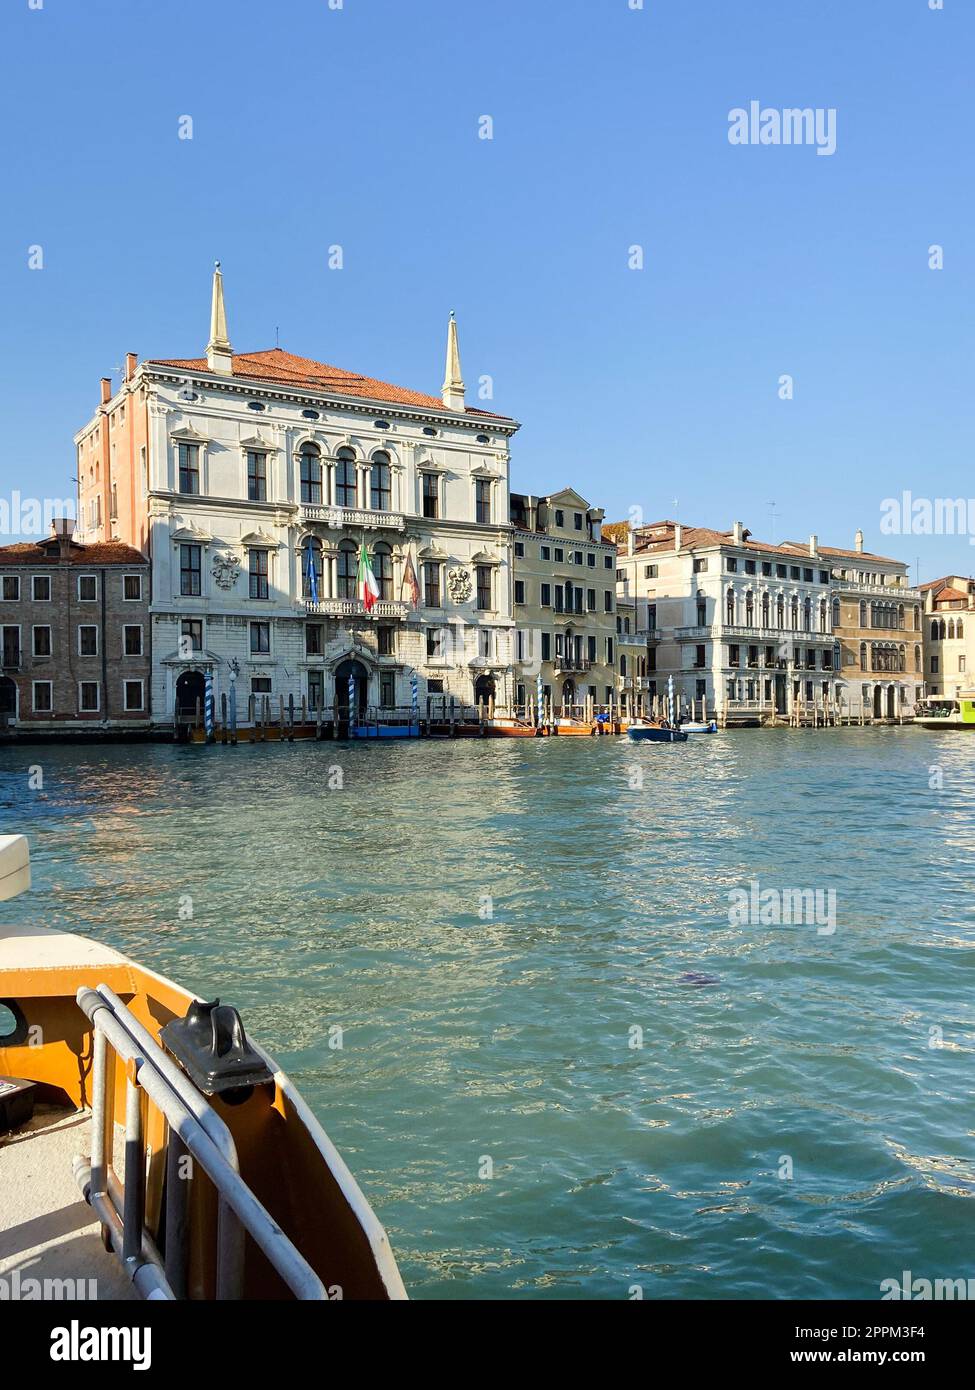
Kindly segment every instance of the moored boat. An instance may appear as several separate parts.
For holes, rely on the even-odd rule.
[[[548,732],[547,726],[537,726],[530,722],[516,718],[496,718],[486,720],[483,725],[484,734],[489,737],[523,737],[528,738],[542,736]]]
[[[920,707],[912,722],[928,730],[939,731],[958,730],[975,732],[975,690],[960,691],[957,698],[929,696]]]
[[[284,1071],[247,1036],[236,1009],[205,1001],[98,941],[30,924],[0,930],[0,1072],[17,1105],[0,1111],[17,1140],[0,1148],[0,1189],[16,1198],[0,1205],[0,1273],[28,1265],[44,1277],[92,1281],[99,1297],[144,1296],[155,1299],[401,1299],[407,1297],[385,1233],[347,1167]],[[12,898],[30,887],[29,854],[24,836],[0,837],[0,901]]]
[[[699,721],[682,721],[679,728],[684,732],[690,734],[707,734],[717,732],[718,726],[715,720],[705,722]]]

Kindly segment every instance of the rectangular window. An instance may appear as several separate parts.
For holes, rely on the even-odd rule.
[[[489,524],[491,520],[491,481],[486,479],[477,479],[475,483],[476,515],[476,521],[480,524]]]
[[[555,601],[554,608],[556,613],[562,613],[564,610],[564,591],[561,584],[555,585]]]
[[[564,527],[564,512],[561,510],[556,510],[555,515],[555,525],[560,528]]]
[[[249,551],[249,594],[252,599],[269,599],[268,570],[268,550],[253,550]]]
[[[555,562],[560,563],[564,561],[564,552],[562,548],[555,547],[554,552],[554,558]]]
[[[187,656],[203,650],[203,621],[196,619],[182,619],[180,626],[180,656]]]
[[[180,549],[180,596],[199,596],[201,592],[202,564],[202,546],[195,544],[181,544]]]
[[[551,658],[551,634],[544,631],[541,635],[541,661],[549,661]]]
[[[514,580],[514,603],[523,605],[525,602],[525,585],[523,580]]]
[[[261,452],[247,451],[248,499],[252,501],[267,501],[267,454]]]
[[[492,593],[492,567],[487,565],[477,565],[476,570],[476,589],[477,593],[476,602],[477,608],[481,610],[489,610],[493,608]]]
[[[141,601],[142,597],[142,576],[138,574],[128,574],[123,577],[123,600],[128,602]]]
[[[571,556],[573,563],[580,566],[583,564],[583,552],[574,551]]]
[[[611,553],[604,556],[604,568],[609,569],[613,569],[615,562],[614,557]]]
[[[514,554],[516,558],[523,558],[525,553],[524,544],[523,542],[514,542]]]
[[[252,695],[270,695],[272,691],[272,682],[270,677],[252,677],[250,683]]]
[[[306,655],[321,655],[323,650],[323,629],[321,624],[311,623],[305,625],[305,645]]]
[[[699,669],[704,668],[706,663],[705,658],[705,645],[696,645],[695,650],[695,659],[694,666]]]
[[[78,632],[78,651],[80,656],[98,656],[98,628],[94,625],[79,625]]]
[[[143,653],[142,630],[142,625],[125,625],[123,629],[124,653],[125,657],[141,657]]]
[[[587,657],[589,661],[593,662],[597,660],[597,638],[591,634],[587,636]]]
[[[392,708],[395,704],[395,678],[392,671],[381,671],[380,676],[380,705],[385,708]]]
[[[699,573],[706,572],[708,567],[708,561],[706,557],[696,557],[693,561],[693,573]]]
[[[441,636],[441,629],[437,628],[428,628],[426,631],[426,655],[428,659],[437,659],[441,654],[440,640]]]
[[[737,559],[733,557],[727,557],[727,570],[730,572],[736,572],[738,567]]]
[[[733,644],[728,646],[728,664],[732,667],[738,667],[740,658],[739,655],[739,645]]]
[[[36,575],[32,577],[32,597],[35,602],[47,602],[51,601],[51,576]]]
[[[604,611],[608,613],[613,613],[613,602],[614,598],[613,591],[605,591],[604,596]]]
[[[142,712],[144,708],[143,682],[139,680],[126,680],[123,684],[124,708],[125,712]]]
[[[180,443],[178,447],[178,466],[179,478],[178,491],[183,494],[198,495],[200,491],[199,452],[199,445]]]
[[[551,559],[551,550],[549,546],[544,545],[540,547],[540,558],[547,561]]]
[[[92,602],[97,601],[98,593],[98,585],[97,576],[93,575],[82,575],[78,577],[78,595],[79,601],[88,602]]]
[[[17,602],[20,598],[20,576],[15,576],[5,575],[2,579],[2,586],[0,586],[0,593],[2,593],[2,600],[9,602]]]
[[[762,563],[762,575],[766,577],[770,577],[772,573],[772,563],[764,560]]]
[[[587,561],[588,567],[595,568],[596,564],[596,556],[595,552],[587,552]]]
[[[828,571],[820,571],[819,576],[819,582],[824,585],[829,584],[830,580],[830,576]]]
[[[378,655],[383,656],[392,656],[394,653],[394,628],[385,625],[377,627],[377,647]]]
[[[250,653],[258,655],[268,655],[270,651],[270,623],[266,621],[251,621],[250,626]]]
[[[644,566],[644,577],[648,579],[658,577],[659,570],[657,564],[649,564]]]
[[[441,604],[440,577],[440,565],[436,562],[426,562],[423,567],[424,583],[424,604],[428,607],[439,608]]]
[[[813,570],[810,568],[803,568],[803,581],[807,583],[813,583]]]
[[[613,666],[614,662],[614,638],[610,636],[606,638],[606,651],[607,665]]]
[[[783,579],[787,577],[787,567],[783,564],[776,564],[775,568],[776,572],[776,577]]]
[[[574,529],[580,531],[583,529],[583,517],[581,513],[575,511],[574,516]]]
[[[422,478],[422,514],[424,518],[435,519],[439,516],[439,476],[434,473],[423,473]]]
[[[747,559],[745,562],[745,573],[751,575],[756,575],[756,560]]]
[[[596,590],[591,588],[586,590],[586,605],[587,611],[592,612],[596,611],[597,605]]]
[[[573,592],[574,594],[574,610],[577,614],[581,614],[583,611],[583,589],[580,587],[576,587]]]
[[[38,626],[33,628],[33,657],[50,657],[52,653],[51,626]]]
[[[960,674],[966,671],[966,659],[965,655],[959,655],[958,660],[958,670]]]
[[[95,681],[85,681],[78,684],[78,704],[79,712],[85,713],[98,711],[100,707],[100,698],[99,683]]]
[[[51,681],[34,681],[32,691],[32,704],[34,713],[51,713],[53,708],[53,686]]]
[[[548,583],[542,583],[540,587],[540,606],[546,607],[551,605],[551,585]]]
[[[307,682],[307,696],[308,708],[312,711],[316,711],[324,707],[324,673],[320,671],[309,671]]]

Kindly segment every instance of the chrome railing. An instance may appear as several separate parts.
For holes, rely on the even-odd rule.
[[[91,1157],[76,1156],[72,1167],[79,1187],[109,1235],[112,1246],[137,1290],[151,1300],[186,1298],[189,1251],[189,1200],[191,1180],[182,1171],[188,1153],[215,1187],[219,1200],[216,1249],[216,1298],[226,1300],[242,1297],[245,1231],[299,1300],[327,1300],[327,1292],[317,1275],[239,1175],[235,1144],[228,1128],[187,1077],[107,985],[82,987],[75,997],[93,1028]],[[146,1150],[140,1092],[144,1092],[168,1123],[164,1259],[145,1226]],[[123,1180],[120,1184],[113,1165],[113,1108],[108,1095],[116,1058],[125,1065],[125,1135]]]

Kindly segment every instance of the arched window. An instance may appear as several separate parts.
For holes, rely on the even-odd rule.
[[[865,642],[861,642],[859,650],[860,664],[861,671],[867,671],[867,648]]]
[[[898,668],[900,672],[906,672],[906,649],[904,645],[901,645],[898,654]]]
[[[377,453],[373,458],[371,466],[370,483],[370,505],[373,510],[388,511],[391,507],[391,470],[389,456],[384,453]]]
[[[956,637],[960,639],[964,637],[964,626],[962,620],[958,618],[956,626]]]
[[[859,606],[859,626],[864,629],[867,625],[867,606],[866,601],[861,600]]]
[[[919,645],[915,645],[914,650],[914,667],[915,671],[921,671],[921,648]]]
[[[735,621],[735,596],[733,591],[729,589],[726,596],[726,620],[729,625],[734,625]]]
[[[314,444],[304,444],[301,449],[299,457],[300,465],[300,499],[303,504],[314,505],[322,505],[322,470],[320,452]]]
[[[339,547],[337,565],[337,578],[338,598],[352,599],[356,597],[356,589],[357,553],[356,546],[351,541],[343,541]]]
[[[793,595],[790,602],[790,617],[792,630],[798,630],[799,626],[799,604],[798,597]]]
[[[338,451],[335,473],[335,497],[336,505],[345,507],[354,508],[357,504],[357,483],[355,457],[352,450],[345,448]]]
[[[914,631],[920,631],[920,608],[916,605],[914,608]]]
[[[386,543],[377,543],[373,549],[372,562],[373,569],[379,588],[379,598],[386,600],[391,599],[393,595],[392,551]]]
[[[762,598],[762,626],[767,629],[770,625],[770,602],[768,593],[763,593]]]
[[[311,598],[311,587],[309,561],[311,556],[313,557],[317,591],[320,599],[323,590],[322,542],[314,538],[305,540],[301,547],[302,583],[302,593],[305,598]]]
[[[947,627],[947,636],[949,640],[953,640],[955,635],[955,629],[954,620],[949,620]]]
[[[745,601],[745,611],[746,625],[750,627],[754,625],[754,596],[751,590],[746,592]]]
[[[840,601],[837,597],[832,600],[832,624],[834,631],[841,625],[841,612]]]
[[[780,630],[784,628],[785,621],[784,616],[784,595],[778,594],[776,602],[776,608],[777,626]]]
[[[897,611],[898,615],[898,622],[897,624],[899,628],[903,629],[905,624],[905,608],[903,604],[900,604]]]
[[[620,674],[621,678],[625,678],[627,673],[627,663],[625,655],[620,655]]]
[[[806,596],[803,606],[803,629],[807,632],[811,630],[812,616],[812,603],[810,598]]]

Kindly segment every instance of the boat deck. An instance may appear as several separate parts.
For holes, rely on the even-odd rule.
[[[98,1221],[81,1196],[70,1167],[75,1154],[90,1152],[90,1115],[86,1112],[39,1106],[31,1123],[0,1138],[0,1278],[10,1290],[14,1278],[20,1278],[20,1297],[66,1297],[63,1283],[36,1295],[25,1288],[27,1280],[75,1281],[70,1296],[102,1300],[137,1299],[138,1295],[115,1257],[103,1248]]]

